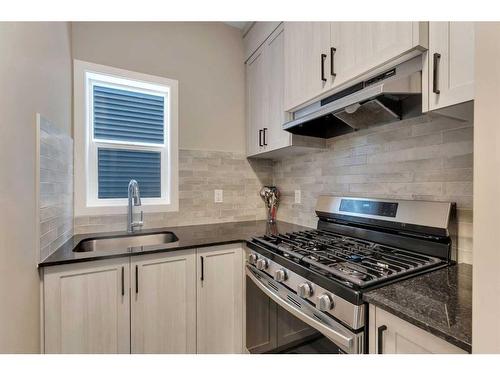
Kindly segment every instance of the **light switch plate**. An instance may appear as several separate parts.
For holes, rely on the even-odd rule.
[[[295,190],[295,204],[300,204],[301,202],[301,190]]]
[[[217,203],[222,203],[223,201],[223,190],[219,189],[215,189],[214,192],[214,202]]]

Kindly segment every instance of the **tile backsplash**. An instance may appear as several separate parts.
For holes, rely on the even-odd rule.
[[[314,208],[318,195],[327,194],[389,198],[452,201],[457,203],[458,239],[454,249],[460,262],[472,263],[473,123],[433,114],[426,115],[381,126],[369,128],[328,140],[327,148],[275,161],[260,159],[247,160],[243,153],[188,150],[179,150],[179,211],[172,213],[145,213],[145,228],[149,228],[266,219],[266,211],[258,193],[262,185],[273,184],[278,186],[282,195],[277,219],[315,228],[317,221]],[[47,124],[41,130],[41,199],[40,218],[42,259],[73,234],[72,209],[72,141]],[[86,216],[74,218],[74,230],[75,234],[109,231],[123,231],[126,227],[126,214],[120,215]],[[214,203],[214,189],[223,189],[223,203]],[[301,204],[294,204],[294,190],[301,190]]]
[[[274,163],[273,169],[274,183],[280,189],[282,196],[277,219],[298,224],[314,227],[317,222],[314,207],[319,194],[328,194],[421,200],[453,201],[457,203],[458,223],[458,261],[472,264],[473,141],[473,126],[471,122],[453,119],[434,114],[429,114],[418,117],[377,127],[372,127],[329,140],[327,149],[301,156],[281,160]],[[294,204],[294,190],[301,190],[301,204]]]
[[[40,118],[39,143],[39,208],[40,260],[43,260],[73,235],[73,139],[64,133],[41,116]]]
[[[259,195],[259,190],[263,185],[272,183],[272,162],[268,160],[247,160],[245,154],[228,152],[188,150],[179,150],[179,211],[168,213],[144,213],[145,228],[201,224],[266,219],[264,204]],[[122,231],[126,229],[127,215],[84,216],[75,218],[75,233],[87,233],[107,231]],[[214,189],[223,189],[223,203],[214,203]],[[136,212],[140,211],[140,207],[135,207]]]

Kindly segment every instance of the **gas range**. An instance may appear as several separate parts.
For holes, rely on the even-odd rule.
[[[281,234],[277,232],[254,238],[247,242],[250,251],[247,264],[247,276],[263,291],[278,304],[322,333],[338,346],[341,353],[364,353],[367,347],[367,309],[362,300],[363,292],[400,280],[447,266],[451,260],[452,227],[451,219],[455,204],[444,202],[435,202],[322,196],[318,199],[316,210],[319,219],[317,229]]]
[[[278,235],[270,235],[254,238],[255,242],[275,251],[282,256],[329,278],[351,287],[366,287],[382,281],[400,276],[441,263],[439,258],[417,254],[398,248],[384,245],[373,242],[341,235],[327,231],[312,230]],[[255,262],[258,269],[265,269],[265,259]],[[253,255],[252,260],[257,256]]]

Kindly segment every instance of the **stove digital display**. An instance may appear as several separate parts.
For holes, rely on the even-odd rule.
[[[357,213],[371,215],[390,217],[396,217],[398,203],[390,202],[385,202],[364,200],[342,199],[341,201],[339,210],[344,212]]]

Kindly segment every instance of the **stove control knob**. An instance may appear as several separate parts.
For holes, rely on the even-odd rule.
[[[252,253],[248,256],[248,260],[250,264],[254,264],[255,265],[257,261],[258,257],[256,254]]]
[[[322,294],[318,299],[318,307],[320,311],[327,311],[331,310],[334,306],[334,303],[332,297],[328,294]]]
[[[307,298],[312,296],[313,294],[313,289],[312,284],[308,282],[304,282],[304,283],[299,284],[297,288],[298,295],[302,298]]]
[[[282,282],[286,281],[288,277],[287,273],[285,269],[278,269],[277,271],[276,269],[274,276],[274,280],[278,282]]]
[[[256,263],[256,265],[257,269],[262,270],[264,270],[268,268],[268,261],[265,259],[258,259]]]

